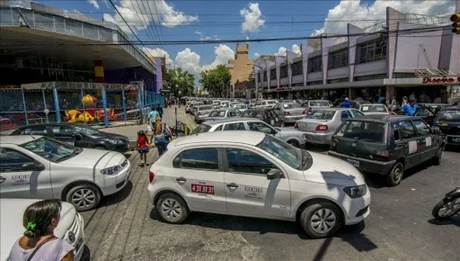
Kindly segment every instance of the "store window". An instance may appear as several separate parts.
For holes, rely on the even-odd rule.
[[[270,72],[270,80],[276,80],[276,69],[271,69]]]
[[[263,79],[265,83],[267,80],[267,71],[264,71],[263,76],[264,74]]]
[[[312,58],[308,60],[308,72],[312,73],[313,72],[317,72],[322,71],[322,58],[321,56],[317,56],[317,57]]]
[[[293,63],[291,66],[292,72],[292,76],[302,75],[303,71],[303,68],[302,61],[300,61]]]
[[[374,61],[382,60],[386,58],[386,42],[381,40],[382,39],[378,39],[373,41],[361,44],[358,49],[357,55],[359,59],[358,58],[359,63],[366,63]]]
[[[288,77],[288,74],[287,65],[284,65],[280,67],[280,78],[284,78]]]
[[[328,61],[328,69],[338,68],[348,66],[348,49],[345,49],[338,51],[330,53],[329,52]]]

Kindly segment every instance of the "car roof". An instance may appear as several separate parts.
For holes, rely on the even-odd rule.
[[[322,108],[314,109],[314,111],[337,111],[352,110],[357,110],[353,108],[334,107],[330,108]]]
[[[442,111],[449,110],[456,110],[460,109],[460,106],[450,106],[446,107],[444,107],[440,110]]]
[[[62,122],[60,123],[43,123],[31,124],[17,127],[17,129],[23,129],[38,126],[77,126],[88,127],[92,127],[85,124],[79,123],[72,123]]]
[[[10,144],[19,145],[24,143],[29,142],[38,138],[39,138],[43,137],[39,135],[19,135],[15,136],[2,136],[0,144]]]
[[[254,108],[250,108],[246,111],[258,111],[273,110],[270,108],[266,108],[256,107]]]
[[[244,134],[245,139],[241,139],[242,131],[226,131],[222,132],[209,132],[189,135],[175,140],[176,141],[171,142],[174,147],[192,144],[196,143],[200,144],[219,143],[237,143],[255,146],[261,142],[265,137],[265,133],[252,131],[245,131]]]
[[[248,121],[257,121],[264,122],[256,118],[242,117],[229,117],[227,118],[221,119],[210,122],[211,121],[206,121],[205,124],[211,126],[213,126],[219,124],[235,122]]]
[[[383,122],[397,122],[405,120],[410,120],[421,119],[421,117],[415,116],[392,115],[384,115],[381,114],[377,115],[368,115],[352,118],[347,119],[347,120],[358,121],[364,121]]]

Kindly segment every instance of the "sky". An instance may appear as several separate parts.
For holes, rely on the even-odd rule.
[[[385,8],[389,6],[402,12],[439,15],[454,14],[455,0],[402,0],[398,1],[386,0],[293,0],[289,1],[265,0],[254,1],[232,0],[112,0],[122,16],[142,41],[206,40],[245,39],[297,37],[306,37],[323,33],[334,34],[345,32],[347,22],[362,27],[369,26],[385,19]],[[213,68],[219,64],[226,64],[229,59],[234,58],[235,43],[227,44],[173,45],[152,45],[138,46],[149,55],[166,56],[168,64],[172,67],[181,67],[197,76],[200,71]],[[108,0],[37,0],[44,4],[116,23],[133,39],[135,39],[129,28]],[[285,55],[286,49],[299,53],[301,41],[278,41],[274,42],[250,43],[249,56],[254,59],[261,55]]]

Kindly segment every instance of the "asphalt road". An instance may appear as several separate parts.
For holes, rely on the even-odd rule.
[[[460,185],[460,149],[455,151],[445,151],[440,167],[426,164],[409,171],[407,176],[399,186],[390,188],[379,185],[382,181],[377,178],[368,178],[368,184],[372,193],[371,214],[363,223],[343,229],[336,237],[319,240],[308,239],[298,224],[286,222],[208,214],[195,213],[182,225],[172,225],[160,222],[148,200],[146,187],[148,182],[148,167],[139,168],[139,156],[135,153],[129,157],[134,165],[130,183],[120,193],[104,198],[98,210],[82,213],[86,222],[85,229],[87,240],[84,258],[94,260],[341,260],[460,260],[460,216],[439,224],[431,224],[431,209],[442,197],[445,193]],[[157,156],[157,152],[151,152],[149,158],[152,163]],[[313,150],[320,151],[325,149],[314,147]]]

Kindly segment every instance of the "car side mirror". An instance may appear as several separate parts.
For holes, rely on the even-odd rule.
[[[45,168],[46,167],[42,164],[38,162],[28,162],[30,163],[26,163],[21,166],[21,170],[26,171],[43,171]]]
[[[278,179],[282,177],[283,177],[283,172],[282,174],[281,170],[277,169],[271,169],[267,174],[267,179],[270,180]]]

